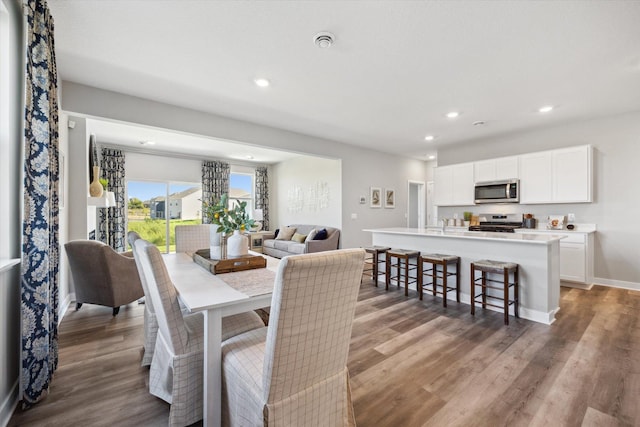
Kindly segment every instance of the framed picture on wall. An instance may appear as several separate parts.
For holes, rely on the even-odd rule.
[[[373,208],[378,208],[382,207],[382,189],[378,187],[370,187],[370,207]]]
[[[385,189],[384,207],[387,208],[395,208],[395,193],[394,189]]]

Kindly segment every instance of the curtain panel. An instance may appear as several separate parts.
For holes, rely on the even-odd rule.
[[[116,207],[99,208],[98,239],[112,247],[117,252],[125,252],[125,210],[127,206],[127,202],[125,199],[125,157],[122,151],[117,149],[102,148],[101,153],[101,170],[102,177],[108,180],[107,187],[107,191],[114,192]]]
[[[229,184],[230,166],[228,163],[220,161],[204,161],[202,167],[202,203],[215,204],[222,195],[229,192]],[[204,213],[204,209],[202,209],[203,214],[202,221],[204,225],[210,222]]]
[[[24,208],[21,279],[21,368],[20,391],[23,408],[29,407],[46,396],[58,361],[59,224],[59,203],[58,199],[59,173],[58,109],[57,76],[54,42],[54,22],[45,0],[30,0],[24,3],[27,22],[25,85]]]
[[[264,230],[269,230],[269,202],[268,179],[268,168],[265,166],[256,168],[255,173],[255,209],[262,209],[263,215],[262,225]]]

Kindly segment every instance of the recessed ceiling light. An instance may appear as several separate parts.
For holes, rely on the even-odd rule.
[[[552,105],[547,105],[547,106],[540,107],[538,111],[541,113],[547,113],[553,110],[554,108],[554,106]]]
[[[257,86],[262,87],[267,87],[270,85],[270,81],[264,78],[256,78],[254,81]]]
[[[429,156],[428,157],[429,160],[434,160],[435,158],[435,156],[433,155],[431,155]]]
[[[453,118],[457,118],[459,116],[459,112],[455,111],[452,111],[448,113],[447,112],[446,117],[453,119]]]
[[[475,126],[481,126],[485,124],[485,122],[483,121],[476,121],[472,123]]]
[[[432,135],[428,135],[424,137],[425,141],[429,141],[429,142],[434,140],[435,138],[436,137]]]
[[[138,142],[142,145],[155,145],[155,141],[149,140],[143,140]]]
[[[251,160],[255,158],[251,155],[247,155],[246,158],[246,159]]]

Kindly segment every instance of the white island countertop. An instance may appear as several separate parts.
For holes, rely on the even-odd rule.
[[[394,227],[392,228],[366,229],[364,231],[385,234],[407,235],[431,237],[451,238],[462,239],[476,239],[506,242],[511,241],[538,244],[547,244],[567,237],[563,234],[543,233],[524,233],[487,232],[456,230],[452,231],[445,229],[445,231],[435,228],[414,228]]]

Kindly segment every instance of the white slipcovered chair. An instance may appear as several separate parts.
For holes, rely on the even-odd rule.
[[[356,424],[351,400],[348,371],[346,366],[353,320],[365,255],[364,249],[346,249],[319,253],[289,256],[282,259],[277,273],[272,300],[269,327],[249,331],[225,341],[222,348],[223,372],[223,395],[222,404],[223,426],[351,426]]]
[[[194,252],[201,249],[210,249],[210,230],[211,226],[207,224],[199,224],[197,225],[177,225],[175,228],[175,234],[176,252]]]
[[[136,239],[133,246],[135,258],[142,272],[141,279],[146,285],[146,304],[152,303],[158,328],[150,370],[149,385],[150,393],[171,404],[169,420],[169,426],[182,426],[194,423],[203,418],[203,365],[204,319],[201,313],[183,315],[175,288],[169,276],[159,250],[152,244],[142,239]],[[256,313],[250,312],[222,318],[222,340],[256,328],[263,328],[264,324]]]

